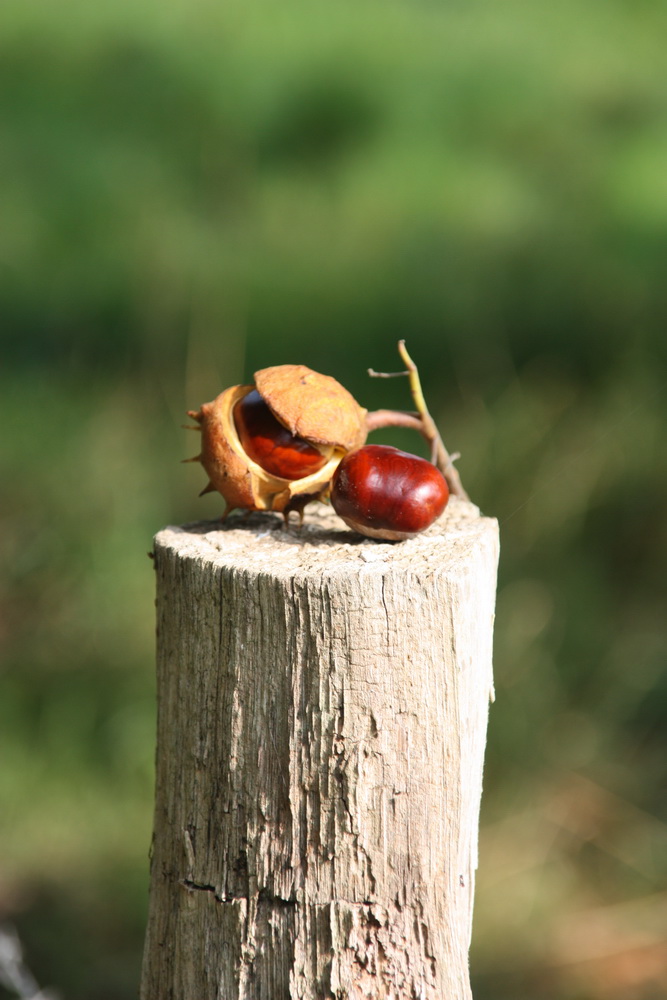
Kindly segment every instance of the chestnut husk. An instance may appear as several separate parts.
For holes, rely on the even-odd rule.
[[[291,510],[302,511],[306,504],[327,495],[331,479],[340,460],[349,450],[361,446],[366,440],[366,411],[343,386],[331,377],[320,374],[303,365],[283,365],[263,369],[255,373],[255,384],[231,386],[197,411],[189,411],[189,415],[198,422],[201,430],[201,452],[198,458],[210,479],[202,494],[217,490],[226,501],[225,515],[234,509],[277,511],[286,514]],[[328,460],[317,472],[296,480],[289,480],[270,474],[247,455],[241,443],[234,420],[234,408],[241,399],[254,389],[258,391],[277,420],[293,434],[316,446]]]

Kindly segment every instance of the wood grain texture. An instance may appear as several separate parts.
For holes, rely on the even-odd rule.
[[[424,534],[398,544],[372,542],[348,531],[330,510],[308,511],[303,531],[285,530],[272,514],[165,530],[156,537],[158,641],[158,731],[157,778],[150,907],[141,990],[142,1000],[470,1000],[468,964],[483,759],[492,675],[492,635],[498,551],[497,524],[469,504],[453,498],[441,519]]]

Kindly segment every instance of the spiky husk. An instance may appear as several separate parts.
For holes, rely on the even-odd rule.
[[[248,457],[240,443],[233,417],[234,406],[255,387],[250,385],[239,385],[227,389],[211,402],[203,404],[199,411],[189,413],[200,425],[202,444],[199,459],[209,477],[209,484],[202,492],[217,490],[225,499],[228,511],[236,508],[285,512],[290,509],[299,510],[308,502],[324,497],[328,491],[331,478],[345,451],[342,447],[323,446],[322,453],[332,452],[326,464],[317,472],[298,480],[289,480],[273,476]],[[324,442],[314,441],[317,446]]]

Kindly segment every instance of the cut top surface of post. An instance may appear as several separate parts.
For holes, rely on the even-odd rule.
[[[279,579],[354,572],[365,566],[423,573],[452,570],[484,541],[488,544],[489,536],[497,541],[498,529],[495,519],[481,516],[477,506],[452,496],[442,516],[426,531],[400,542],[386,542],[364,537],[348,529],[331,508],[319,505],[308,508],[301,529],[293,523],[285,530],[281,517],[261,512],[250,515],[232,515],[225,524],[207,521],[167,527],[156,536],[156,546],[169,549],[181,556],[254,573],[265,573]]]

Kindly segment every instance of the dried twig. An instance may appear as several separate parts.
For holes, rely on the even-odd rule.
[[[398,351],[406,367],[405,371],[393,373],[381,373],[369,368],[368,372],[371,377],[388,378],[408,376],[410,388],[417,412],[386,410],[371,411],[366,418],[368,431],[394,426],[415,429],[424,437],[431,447],[431,460],[439,468],[446,480],[451,493],[465,500],[469,500],[469,496],[463,487],[457,470],[454,465],[454,460],[459,455],[452,455],[447,451],[434,421],[428,409],[423,393],[417,367],[408,353],[403,339],[398,342]]]

